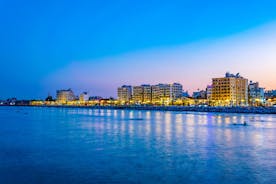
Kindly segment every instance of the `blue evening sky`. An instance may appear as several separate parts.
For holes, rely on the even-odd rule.
[[[130,65],[121,62],[118,56],[142,51],[149,52],[155,49],[171,48],[211,40],[221,39],[251,30],[276,21],[276,0],[234,0],[230,1],[181,0],[177,1],[147,0],[132,1],[128,0],[88,0],[74,1],[66,0],[62,1],[56,0],[39,1],[35,0],[0,0],[0,59],[1,63],[0,82],[0,99],[16,96],[20,98],[44,98],[49,92],[55,96],[55,88],[67,88],[71,87],[76,90],[90,90],[92,95],[114,96],[116,91],[112,84],[124,84],[120,81],[110,81],[111,74],[102,75],[93,71],[111,67],[115,70],[125,66],[124,70],[134,70]],[[52,76],[72,64],[78,65],[84,62],[90,61],[91,75],[84,76],[90,78],[106,78],[107,82],[103,84],[112,86],[112,88],[102,87],[99,83],[91,81],[79,86],[75,84],[79,81],[70,80],[73,83],[56,83],[52,86],[51,78],[53,82],[59,79],[59,75],[54,75],[56,80]],[[190,61],[183,61],[181,65],[175,67],[185,67]],[[123,81],[130,84],[136,84],[136,80],[127,80]],[[98,64],[105,58],[110,58],[106,64]],[[193,88],[183,82],[184,88],[189,90]],[[153,60],[151,66],[158,65],[158,60]],[[160,75],[152,73],[151,78]],[[166,68],[169,63],[165,63],[162,67]],[[221,70],[222,76],[226,70]],[[112,57],[118,58],[113,62]],[[80,70],[78,77],[82,75]],[[141,79],[144,76],[141,71]],[[203,89],[204,85],[198,87]],[[146,63],[141,63],[147,67]],[[127,78],[127,75],[121,77]],[[83,89],[75,89],[79,87]]]

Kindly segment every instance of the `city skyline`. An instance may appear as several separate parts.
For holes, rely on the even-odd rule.
[[[276,57],[276,21],[275,2],[271,1],[260,2],[254,1],[233,2],[229,4],[225,4],[215,1],[209,4],[205,2],[209,10],[205,10],[203,5],[198,7],[196,3],[176,1],[172,3],[155,1],[147,2],[139,2],[137,6],[124,1],[120,3],[108,2],[104,4],[100,2],[83,2],[83,4],[75,4],[71,2],[56,2],[50,1],[44,4],[32,1],[23,2],[17,1],[9,1],[0,6],[1,16],[7,18],[1,20],[3,28],[0,32],[0,42],[2,70],[0,74],[1,89],[0,94],[1,98],[17,97],[22,99],[43,98],[49,93],[54,96],[56,89],[64,89],[71,88],[78,93],[89,90],[90,94],[107,97],[116,95],[116,87],[125,84],[132,85],[180,82],[183,86],[184,90],[188,90],[190,94],[197,89],[205,89],[207,85],[212,83],[212,77],[220,77],[226,72],[239,72],[250,80],[258,82],[267,89],[276,89],[275,79]]]

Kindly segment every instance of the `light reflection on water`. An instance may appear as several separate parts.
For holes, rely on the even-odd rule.
[[[0,107],[1,124],[0,135],[0,183],[47,183],[160,183],[189,183],[193,182],[200,183],[276,183],[276,115],[268,115],[209,113],[179,112],[145,111],[90,109],[56,108]],[[247,122],[249,126],[241,126],[242,122]]]

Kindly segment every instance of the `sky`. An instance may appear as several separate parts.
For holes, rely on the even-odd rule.
[[[63,89],[72,88],[76,94],[87,90],[91,96],[116,97],[116,91],[118,86],[125,84],[135,85],[178,82],[191,93],[198,89],[203,89],[210,83],[212,78],[224,76],[225,72],[239,73],[250,80],[257,81],[267,89],[276,89],[276,0],[260,0],[205,1],[183,0],[179,1],[147,0],[132,1],[126,0],[96,0],[68,1],[50,0],[46,1],[24,0],[0,0],[0,60],[1,64],[0,79],[0,99],[15,97],[22,99],[43,99],[49,94],[55,96],[56,89]]]

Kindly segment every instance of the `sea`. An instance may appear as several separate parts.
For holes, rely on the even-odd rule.
[[[31,184],[55,183],[62,184],[76,183],[80,184],[99,183],[189,183],[276,183],[276,115],[270,114],[243,114],[159,111],[78,108],[48,107],[7,107],[0,107],[0,184],[22,183]]]

